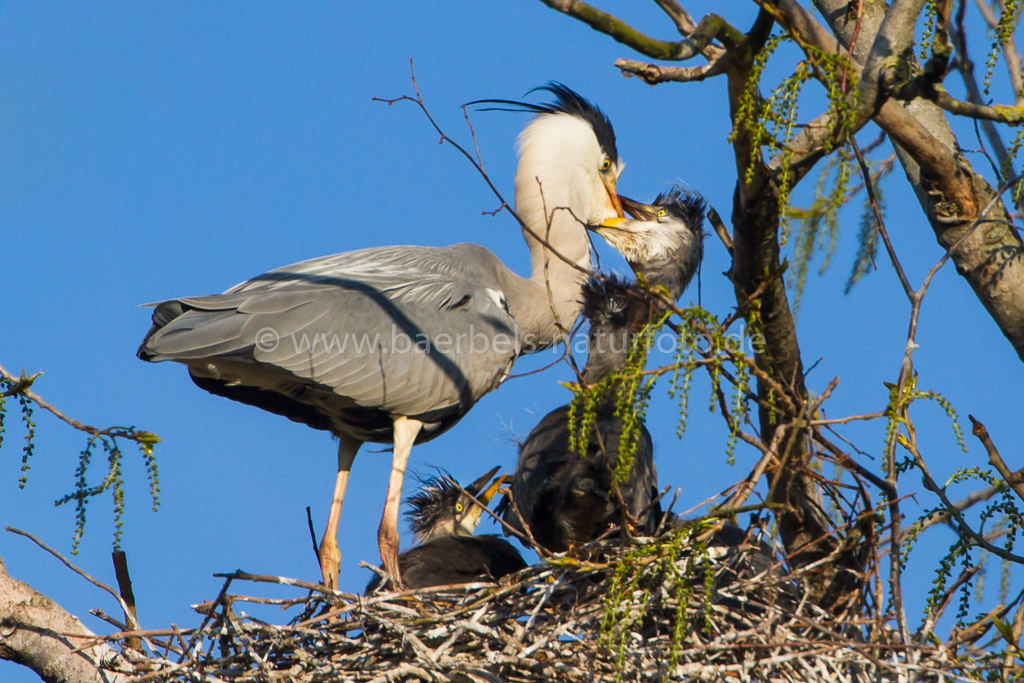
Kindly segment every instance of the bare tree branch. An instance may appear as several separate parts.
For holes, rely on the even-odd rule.
[[[640,78],[649,85],[655,85],[666,82],[690,82],[701,81],[721,74],[725,72],[724,60],[717,60],[698,67],[674,67],[623,59],[618,59],[614,65],[622,71],[625,76],[633,75]]]
[[[1024,481],[1018,473],[1011,472],[992,441],[984,425],[973,417],[973,415],[968,415],[972,425],[972,432],[985,447],[990,463],[999,473],[1006,483],[1023,501],[1024,499]]]
[[[595,30],[607,34],[615,40],[651,58],[678,61],[689,59],[699,54],[717,38],[728,48],[744,40],[743,34],[732,27],[720,17],[713,15],[704,18],[689,36],[680,41],[663,41],[651,38],[614,16],[578,0],[541,0],[549,7],[581,21]]]
[[[32,589],[29,585],[10,576],[0,560],[0,622],[3,626],[3,635],[0,639],[0,657],[28,667],[48,683],[127,683],[131,677],[132,667],[113,648],[103,643],[75,617],[64,610],[56,603]]]

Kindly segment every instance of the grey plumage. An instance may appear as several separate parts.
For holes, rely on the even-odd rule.
[[[665,211],[666,215],[646,213],[645,219],[657,221],[667,236],[665,250],[647,254],[635,259],[631,264],[639,275],[645,279],[649,286],[664,287],[676,298],[681,295],[698,270],[703,257],[703,225],[707,204],[702,196],[675,187],[658,195],[653,204],[656,209]]]
[[[669,190],[659,194],[652,205],[647,205],[622,197],[624,207],[634,216],[634,220],[624,220],[612,226],[602,226],[596,230],[622,253],[635,272],[651,287],[664,287],[675,297],[681,295],[699,268],[703,255],[703,225],[707,204],[702,196],[674,186]]]
[[[397,520],[404,473],[412,445],[434,438],[456,423],[479,399],[503,380],[518,354],[539,350],[557,342],[580,313],[579,293],[590,265],[589,243],[584,223],[596,225],[623,214],[615,188],[622,166],[614,149],[614,135],[608,120],[583,98],[563,86],[547,88],[557,102],[528,108],[538,114],[519,135],[515,202],[531,257],[531,277],[518,277],[482,246],[465,244],[443,247],[379,247],[323,257],[271,271],[218,295],[180,298],[156,304],[152,325],[137,353],[145,361],[173,360],[187,365],[193,381],[205,390],[269,410],[339,437],[337,477],[328,522],[318,553],[324,584],[333,587],[341,561],[336,539],[341,508],[354,456],[365,441],[393,442],[391,477],[377,538],[387,572],[400,584]],[[601,145],[611,139],[611,153]]]
[[[153,325],[139,349],[139,358],[152,361],[173,360],[188,364],[193,381],[206,390],[279,413],[310,426],[365,441],[391,442],[391,414],[402,414],[425,422],[416,442],[428,441],[456,423],[480,397],[498,385],[519,352],[519,327],[501,295],[514,275],[489,251],[472,243],[444,247],[387,247],[349,252],[307,261],[271,271],[236,286],[221,295],[175,299],[157,305]],[[508,338],[508,344],[471,344],[473,334]]]

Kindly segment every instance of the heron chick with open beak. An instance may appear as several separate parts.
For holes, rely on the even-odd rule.
[[[472,536],[480,522],[483,512],[504,481],[507,475],[502,475],[491,481],[501,467],[495,467],[463,489],[450,475],[445,474],[424,481],[422,487],[406,501],[410,508],[407,514],[411,529],[420,544],[442,536]]]
[[[527,567],[520,554],[505,540],[495,535],[473,535],[481,520],[483,512],[506,479],[506,475],[493,478],[499,468],[495,467],[464,488],[447,474],[426,480],[418,491],[406,501],[409,506],[407,516],[418,545],[400,554],[398,559],[404,585],[412,589],[493,580]],[[367,587],[368,594],[380,585],[380,577],[375,577]]]
[[[653,204],[648,205],[619,195],[623,210],[634,218],[610,218],[592,229],[621,253],[637,275],[642,277],[650,287],[663,286],[676,296],[683,292],[699,266],[703,253],[703,234],[702,225],[706,209],[706,200],[699,195],[674,187],[658,195]]]

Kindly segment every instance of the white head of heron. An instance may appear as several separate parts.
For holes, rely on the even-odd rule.
[[[519,135],[516,146],[520,157],[517,169],[515,206],[522,221],[549,244],[556,245],[563,256],[584,268],[590,268],[590,252],[583,231],[587,225],[597,225],[608,219],[624,215],[615,189],[624,164],[618,157],[614,131],[609,120],[598,107],[562,84],[553,82],[534,90],[548,92],[555,96],[555,102],[542,105],[504,100],[489,100],[480,102],[506,106],[491,108],[538,113]],[[530,246],[535,270],[543,265],[545,259],[556,262],[529,232],[524,230],[526,240]]]
[[[497,105],[484,109],[526,112],[536,114],[520,135],[517,142],[519,162],[517,167],[515,205],[531,255],[530,295],[508,300],[510,309],[522,329],[535,331],[532,335],[524,335],[525,348],[530,351],[557,343],[578,317],[581,308],[580,293],[591,265],[590,244],[585,228],[624,214],[615,188],[623,167],[616,148],[614,131],[608,118],[595,105],[562,84],[552,82],[535,90],[548,92],[556,98],[551,103],[537,104],[505,100],[482,100],[471,104]]]

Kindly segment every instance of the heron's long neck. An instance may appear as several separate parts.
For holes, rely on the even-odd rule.
[[[571,206],[566,189],[564,198],[553,192],[546,192],[545,202],[521,200],[522,193],[517,185],[517,213],[534,234],[524,229],[524,236],[531,253],[531,277],[517,282],[520,295],[509,299],[511,312],[519,323],[526,351],[540,350],[557,343],[574,324],[582,309],[581,290],[587,279],[590,266],[590,250],[586,230],[568,210],[553,208]],[[552,208],[550,218],[545,216],[545,205]],[[549,246],[545,245],[534,236],[542,238]]]

